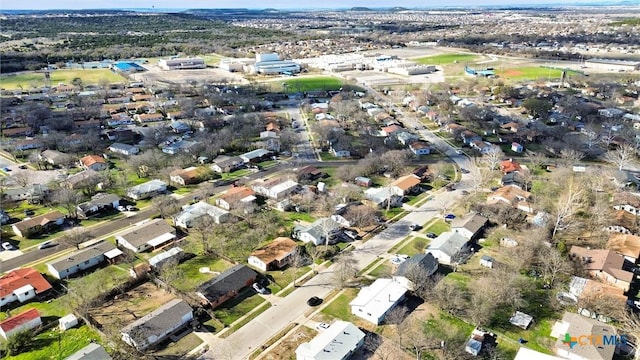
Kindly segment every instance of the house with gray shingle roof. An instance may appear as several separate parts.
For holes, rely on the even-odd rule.
[[[317,220],[313,223],[307,226],[296,225],[293,231],[293,237],[304,242],[310,242],[317,246],[325,243],[328,235],[330,244],[332,242],[334,234],[341,229],[341,225],[331,218],[322,218]]]
[[[457,262],[466,254],[469,248],[468,239],[460,233],[451,231],[443,233],[435,239],[434,239],[426,250],[426,253],[430,253],[437,259],[439,263],[450,264]]]
[[[122,254],[122,251],[116,248],[114,244],[109,242],[104,241],[57,259],[51,262],[46,263],[49,273],[57,279],[63,279],[90,268],[97,266],[105,261],[113,259]]]
[[[122,340],[132,346],[139,350],[144,350],[160,342],[182,328],[193,320],[193,310],[184,300],[178,299],[174,299],[163,305],[157,309],[125,327],[121,330]]]

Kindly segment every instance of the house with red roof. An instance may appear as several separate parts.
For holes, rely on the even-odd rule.
[[[19,332],[36,328],[42,324],[41,318],[39,313],[37,309],[33,308],[31,309],[0,322],[0,334],[4,339],[8,339],[12,335]]]
[[[107,164],[104,158],[100,156],[96,155],[88,155],[83,157],[79,160],[81,166],[85,169],[90,169],[95,171],[99,171],[103,170],[107,168]]]
[[[32,268],[24,268],[14,270],[0,277],[0,308],[16,301],[23,303],[31,299],[46,292],[52,288],[51,284],[36,270]]]

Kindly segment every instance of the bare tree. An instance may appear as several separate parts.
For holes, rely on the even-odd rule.
[[[22,187],[25,187],[31,183],[31,177],[28,171],[15,171],[10,177],[10,179],[14,181],[17,184]]]
[[[179,208],[176,200],[169,195],[160,195],[153,198],[152,201],[153,206],[159,213],[160,217],[166,218],[177,212]]]
[[[432,338],[428,337],[424,330],[423,322],[415,318],[411,318],[404,321],[402,325],[406,346],[410,347],[415,355],[417,360],[421,359],[424,352],[438,343],[438,341]]]
[[[92,236],[91,232],[83,228],[75,228],[65,231],[64,235],[60,238],[60,242],[67,245],[75,246],[79,250],[81,244],[87,241],[91,240]]]
[[[494,170],[498,168],[498,165],[503,157],[504,157],[504,153],[502,151],[500,147],[494,145],[483,155],[483,159],[487,164],[487,165],[490,170]]]
[[[352,226],[356,227],[361,228],[373,225],[376,223],[376,219],[379,215],[377,210],[369,206],[365,205],[358,205],[356,206],[350,206],[345,213],[344,216],[351,224]]]
[[[560,151],[560,162],[562,166],[567,167],[571,166],[581,161],[584,157],[584,153],[580,151],[567,148],[565,148]]]
[[[477,161],[473,161],[470,165],[468,170],[471,176],[471,184],[473,188],[474,194],[478,194],[479,189],[480,191],[491,177],[490,170],[484,168],[480,166]]]
[[[357,276],[358,271],[352,258],[351,254],[347,253],[342,253],[338,258],[335,263],[336,269],[334,273],[334,278],[337,283],[339,287],[344,288],[350,280]]]
[[[80,203],[82,199],[80,195],[73,190],[65,188],[60,188],[54,193],[53,198],[54,202],[64,207],[67,212],[69,217],[74,218],[78,218],[78,211],[77,207]]]
[[[555,208],[551,239],[554,240],[558,232],[568,229],[572,224],[573,219],[580,209],[582,205],[584,192],[582,189],[578,189],[572,178],[568,182],[566,185],[565,183],[566,189],[563,193],[561,193],[556,204]]]
[[[211,250],[210,243],[210,236],[212,232],[213,227],[216,225],[214,219],[210,216],[205,214],[195,219],[192,224],[190,232],[194,234],[200,241],[202,245],[203,254],[209,254]]]
[[[546,155],[542,152],[536,152],[529,150],[526,151],[526,156],[528,160],[529,160],[533,167],[537,167],[541,168],[543,166],[548,163],[548,159]]]
[[[633,145],[627,144],[621,144],[617,149],[613,150],[607,151],[604,156],[604,160],[616,166],[618,170],[622,170],[630,164],[635,159],[637,150]]]
[[[559,251],[552,247],[545,247],[540,248],[538,255],[539,267],[542,277],[547,285],[554,286],[559,277],[569,275],[572,269],[569,262]]]
[[[406,167],[409,163],[412,157],[412,154],[410,150],[404,149],[406,150],[391,150],[384,153],[380,156],[380,160],[386,169],[390,172],[392,176],[396,177],[402,175],[406,171]]]

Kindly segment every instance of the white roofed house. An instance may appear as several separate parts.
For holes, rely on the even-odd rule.
[[[153,197],[159,194],[163,193],[167,191],[167,184],[161,180],[155,179],[132,187],[127,190],[127,196],[132,199],[139,200]]]
[[[351,313],[376,325],[380,325],[384,320],[386,314],[390,311],[404,299],[407,291],[405,287],[391,279],[378,279],[369,286],[362,288],[355,299],[350,302]]]
[[[282,178],[277,178],[266,181],[258,181],[253,184],[252,187],[256,194],[263,196],[270,199],[279,200],[299,190],[299,185],[296,181],[288,179]]]
[[[452,264],[460,261],[470,252],[468,239],[460,233],[451,231],[443,233],[431,242],[425,252],[430,253],[437,259],[439,263],[448,264]]]
[[[123,253],[115,245],[109,242],[103,241],[92,246],[75,252],[47,263],[48,272],[54,277],[58,279],[64,279],[80,272],[97,266],[106,261],[111,261]]]
[[[216,224],[224,223],[230,219],[231,215],[228,211],[209,204],[203,201],[198,202],[190,205],[183,206],[182,211],[173,218],[176,226],[186,229],[192,227],[195,220],[203,216],[210,216]]]
[[[265,149],[257,149],[240,155],[240,157],[245,163],[258,162],[262,161],[266,157],[271,155],[271,152]]]
[[[132,346],[139,350],[144,350],[158,343],[185,326],[193,320],[193,310],[184,300],[178,299],[174,299],[163,305],[157,309],[125,327],[121,330],[122,340]]]
[[[331,324],[329,328],[321,332],[317,335],[311,341],[300,344],[296,350],[296,360],[344,360],[348,359],[359,349],[363,346],[366,334],[353,324],[349,322],[339,320]]]
[[[116,236],[116,243],[121,246],[137,253],[149,250],[155,249],[172,241],[176,238],[176,230],[163,219],[156,219],[144,224],[137,225]]]
[[[130,145],[122,143],[114,143],[108,148],[112,152],[117,153],[125,155],[133,155],[137,154],[141,150],[136,146]]]
[[[395,207],[401,205],[402,196],[397,195],[395,191],[388,187],[382,187],[380,188],[370,188],[364,191],[364,195],[365,199],[369,201],[375,205],[382,208],[388,206]]]
[[[317,220],[313,223],[307,226],[298,225],[293,228],[293,237],[306,243],[310,242],[317,246],[323,244],[328,240],[329,244],[334,242],[334,235],[341,229],[341,225],[338,222],[331,218],[322,218]]]

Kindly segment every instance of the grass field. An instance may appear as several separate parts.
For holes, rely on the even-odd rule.
[[[107,69],[90,69],[88,70],[55,70],[51,72],[51,84],[56,85],[60,83],[71,84],[74,78],[81,78],[83,85],[98,84],[105,80],[110,83],[124,82],[125,78]],[[3,75],[0,79],[0,88],[5,89],[18,89],[20,88],[27,89],[35,87],[40,87],[46,85],[43,73],[32,72],[13,75]]]
[[[218,65],[223,56],[222,56],[215,54],[209,54],[207,55],[202,55],[201,57],[205,62],[205,64],[209,66],[213,66]]]
[[[527,67],[521,67],[501,70],[497,71],[497,75],[503,78],[513,80],[535,80],[539,79],[552,80],[559,80],[562,74],[562,70],[556,69],[546,68],[540,67],[531,66]]]
[[[286,91],[291,93],[296,92],[301,92],[317,90],[338,90],[343,84],[341,80],[333,77],[327,76],[320,76],[316,77],[301,77],[288,79],[282,82],[284,88],[286,86]]]
[[[476,60],[477,56],[472,54],[454,53],[446,53],[448,54],[443,54],[424,57],[417,58],[412,60],[420,64],[435,65],[443,65],[450,64],[458,62],[466,62]]]

